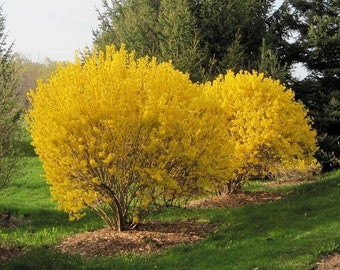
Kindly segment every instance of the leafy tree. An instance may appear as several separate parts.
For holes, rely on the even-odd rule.
[[[18,140],[20,128],[19,122],[21,109],[19,100],[16,92],[17,86],[17,81],[15,65],[12,54],[12,43],[8,48],[6,43],[7,35],[5,32],[5,15],[4,17],[2,6],[0,6],[0,187],[6,186],[11,179],[18,163],[18,159],[16,155],[15,142]]]
[[[47,58],[42,62],[34,62],[26,57],[22,55],[16,53],[12,56],[15,58],[18,83],[17,91],[21,99],[26,101],[26,107],[28,106],[26,98],[26,95],[29,90],[37,87],[37,80],[41,80],[46,81],[49,77],[55,70],[57,66],[57,62],[51,60]]]
[[[310,75],[302,81],[298,81],[293,85],[297,98],[302,100],[306,105],[310,112],[314,120],[314,126],[318,132],[318,140],[320,147],[317,155],[325,170],[335,169],[340,167],[340,119],[339,117],[340,113],[338,104],[339,100],[340,71],[339,67],[340,59],[340,40],[339,25],[340,21],[338,0],[286,0],[280,10],[279,22],[288,34],[281,42],[287,64],[301,63],[309,70]]]
[[[250,69],[255,68],[255,64],[258,60],[260,55],[260,48],[262,44],[262,39],[266,32],[266,18],[273,1],[242,1],[232,0],[228,1],[220,0],[207,0],[203,1],[195,1],[194,12],[197,21],[199,36],[204,47],[208,48],[207,60],[214,59],[217,61],[214,67],[212,77],[215,77],[218,73],[222,73],[228,68],[239,71],[239,67],[246,69]],[[235,52],[235,56],[231,55]],[[238,62],[235,61],[237,58]]]
[[[27,118],[36,151],[43,163],[47,180],[51,185],[51,193],[54,200],[58,202],[60,209],[69,213],[72,219],[81,217],[83,208],[90,207],[113,229],[124,230],[129,222],[135,223],[151,210],[165,205],[180,204],[193,196],[215,192],[217,186],[231,177],[235,169],[232,160],[232,142],[225,137],[229,122],[221,122],[221,117],[228,118],[228,112],[218,107],[218,100],[207,97],[197,84],[192,83],[188,76],[174,69],[170,63],[157,64],[156,59],[142,58],[136,59],[134,53],[129,53],[122,47],[118,52],[112,47],[107,47],[105,53],[99,52],[88,57],[84,63],[78,58],[74,64],[70,63],[64,68],[60,67],[47,83],[40,82],[36,90],[29,93],[32,108],[29,112]]]
[[[255,73],[242,72],[235,74],[229,71],[226,75],[217,77],[213,82],[206,84],[207,92],[215,98],[219,99],[221,108],[229,112],[227,120],[230,126],[228,138],[234,143],[234,162],[237,166],[235,178],[228,181],[226,185],[221,187],[220,191],[232,193],[239,191],[245,182],[252,177],[269,177],[277,179],[291,177],[304,177],[318,172],[319,167],[314,155],[317,149],[316,144],[316,132],[311,129],[311,121],[303,104],[294,100],[294,94],[292,90],[269,78],[265,78],[263,73]]]

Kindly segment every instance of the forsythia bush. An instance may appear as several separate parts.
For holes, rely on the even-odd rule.
[[[200,195],[215,191],[222,182],[233,177],[235,167],[232,161],[233,153],[233,142],[227,138],[229,122],[223,120],[230,118],[229,112],[219,105],[219,100],[210,98],[201,90],[201,86],[191,82],[188,76],[174,69],[171,63],[156,64],[156,59],[142,58],[136,59],[133,53],[129,53],[123,48],[117,52],[114,47],[107,47],[106,52],[98,52],[88,57],[83,64],[79,58],[65,67],[60,67],[47,83],[39,82],[36,90],[31,90],[28,95],[32,107],[29,111],[27,117],[35,148],[43,164],[53,199],[58,202],[58,208],[69,213],[71,219],[80,218],[83,214],[82,210],[87,207],[92,208],[111,228],[120,230],[124,229],[129,221],[136,222],[151,207],[180,203],[196,194]]]
[[[277,177],[294,171],[301,173],[317,172],[319,168],[314,155],[317,149],[316,144],[316,132],[312,130],[310,124],[311,120],[307,116],[307,112],[302,103],[294,101],[294,94],[291,89],[287,89],[277,81],[267,78],[262,74],[243,72],[236,74],[229,72],[224,76],[221,75],[211,83],[207,83],[205,87],[207,92],[212,96],[219,99],[220,105],[225,111],[229,111],[231,116],[224,120],[230,126],[228,138],[234,142],[234,161],[237,165],[236,177],[227,183],[227,191],[232,192],[240,188],[245,181],[251,177],[262,177],[266,176]]]
[[[281,174],[286,171],[307,171],[317,166],[313,156],[316,150],[315,132],[311,129],[303,104],[294,101],[294,95],[277,81],[266,78],[262,74],[242,72],[236,75],[230,72],[205,85],[194,84],[189,80],[189,76],[174,69],[171,63],[159,63],[147,57],[136,59],[134,53],[129,53],[123,48],[118,51],[108,46],[105,52],[96,52],[83,62],[79,59],[65,67],[60,67],[47,83],[39,82],[36,90],[31,90],[28,95],[32,107],[28,112],[27,117],[35,148],[43,164],[53,199],[58,202],[59,209],[69,213],[71,219],[81,218],[84,208],[92,208],[112,229],[123,230],[129,221],[134,223],[151,209],[170,204],[180,204],[196,195],[213,193],[226,187],[231,192],[241,187],[247,178]]]

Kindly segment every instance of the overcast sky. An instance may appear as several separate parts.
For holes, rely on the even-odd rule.
[[[96,8],[102,9],[102,0],[0,0],[3,5],[3,14],[6,15],[6,30],[9,34],[7,41],[9,43],[14,42],[14,51],[20,53],[34,61],[42,61],[47,57],[53,60],[63,61],[68,60],[73,61],[76,50],[82,50],[87,46],[92,47],[93,38],[92,29],[98,29],[98,22]],[[276,2],[282,2],[282,0],[277,0]]]
[[[42,61],[47,57],[53,60],[63,61],[66,60],[73,60],[76,50],[82,50],[87,46],[92,46],[92,29],[97,29],[98,25],[96,7],[101,8],[102,0],[0,0],[3,5],[3,12],[6,17],[6,30],[8,33],[7,43],[14,42],[14,51],[22,54],[34,61]]]

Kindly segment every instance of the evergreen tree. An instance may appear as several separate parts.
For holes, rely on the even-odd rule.
[[[198,25],[198,29],[203,46],[208,48],[208,60],[214,58],[217,62],[213,71],[213,76],[224,72],[226,68],[230,68],[237,72],[240,69],[246,69],[250,70],[255,68],[256,64],[260,57],[260,48],[262,44],[262,39],[265,35],[266,31],[266,21],[268,13],[273,2],[272,0],[258,1],[244,0],[246,1],[231,0],[227,1],[223,0],[207,0],[203,1],[196,1],[193,11],[197,19]]]
[[[99,30],[94,32],[94,43],[101,49],[105,49],[105,46],[113,44],[119,47],[123,42],[128,50],[136,50],[137,56],[144,56],[148,54],[158,55],[159,51],[159,34],[157,20],[159,9],[159,0],[110,0],[112,1],[103,0],[103,4],[104,12],[99,12],[99,22],[100,20]]]
[[[296,92],[296,97],[304,102],[314,119],[314,128],[318,130],[320,151],[317,154],[319,160],[323,165],[325,171],[340,168],[340,109],[339,105],[340,95],[340,34],[339,30],[340,18],[339,13],[340,9],[338,0],[286,0],[278,13],[281,19],[280,23],[289,35],[282,39],[281,44],[285,44],[281,48],[285,55],[285,59],[289,65],[296,63],[301,63],[308,69],[310,73],[308,77],[300,81],[295,82],[293,88]]]
[[[206,0],[202,1],[194,0],[182,0],[178,1],[164,0],[127,0],[123,1],[113,0],[109,4],[108,0],[103,0],[104,11],[99,13],[100,29],[95,33],[94,42],[102,49],[108,44],[114,44],[118,47],[121,43],[125,43],[128,49],[135,49],[138,56],[149,54],[156,56],[160,59],[172,58],[175,67],[185,72],[190,71],[193,80],[198,80],[202,81],[212,79],[219,73],[224,73],[227,68],[236,71],[243,69],[250,70],[256,68],[261,54],[262,39],[267,31],[266,19],[274,0],[258,1],[248,0],[244,1],[232,0]]]
[[[166,0],[161,0],[159,16],[158,17],[158,23],[160,30],[159,34],[160,54],[160,60],[166,61],[171,60],[176,68],[180,69],[181,71],[189,73],[192,80],[195,81],[199,81],[201,77],[201,68],[203,59],[205,55],[203,51],[199,50],[199,44],[198,35],[195,28],[196,21],[190,10],[190,4],[188,0],[180,0],[176,1]]]
[[[17,82],[15,66],[12,54],[12,44],[7,47],[6,38],[7,40],[7,35],[5,31],[5,15],[4,17],[2,6],[0,6],[0,188],[6,185],[10,181],[17,166],[17,160],[14,142],[19,138],[19,123],[21,107],[17,104],[20,104],[17,93]]]
[[[261,55],[256,69],[260,72],[264,73],[265,75],[274,79],[277,79],[281,81],[281,82],[285,82],[290,78],[289,73],[287,69],[287,64],[283,65],[277,56],[272,49],[268,48],[267,44],[266,46],[265,38],[264,37],[263,42],[261,49]]]

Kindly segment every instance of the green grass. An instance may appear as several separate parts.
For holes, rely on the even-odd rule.
[[[157,254],[142,256],[125,256],[84,259],[80,257],[56,252],[52,246],[63,237],[70,234],[102,227],[103,223],[91,213],[79,222],[69,222],[66,214],[57,211],[49,196],[48,186],[40,176],[43,172],[37,157],[28,157],[25,173],[16,179],[6,188],[0,191],[0,211],[12,211],[17,217],[28,213],[31,218],[31,222],[16,229],[8,229],[0,228],[0,243],[17,245],[27,250],[27,253],[16,259],[0,266],[1,269],[312,269],[323,254],[339,249],[340,239],[340,219],[339,215],[340,195],[340,171],[325,175],[320,181],[279,189],[280,192],[290,193],[284,200],[258,205],[250,205],[233,209],[219,209],[193,210],[178,208],[168,208],[158,212],[149,218],[159,220],[194,219],[209,221],[217,225],[217,229],[204,240],[194,244],[177,246]],[[274,187],[268,188],[260,181],[255,181],[246,186],[247,190],[274,190]]]
[[[0,228],[0,243],[19,245],[28,249],[33,247],[37,247],[56,244],[62,237],[76,232],[90,230],[105,225],[91,213],[79,222],[69,222],[67,214],[56,210],[56,204],[52,202],[49,192],[49,187],[42,175],[43,171],[41,164],[37,157],[25,157],[25,168],[22,173],[5,188],[0,191],[0,213],[10,212],[14,216],[20,218],[27,216],[31,221],[15,229],[11,228]]]

